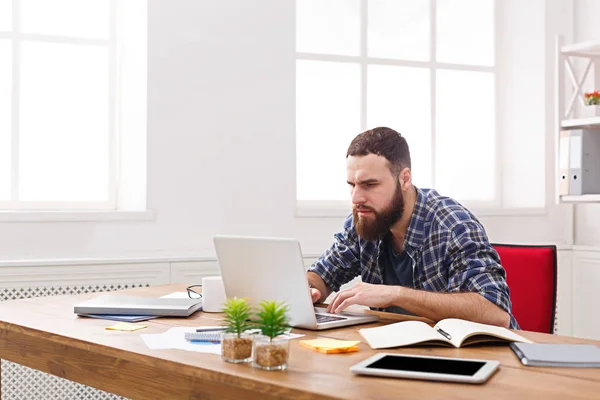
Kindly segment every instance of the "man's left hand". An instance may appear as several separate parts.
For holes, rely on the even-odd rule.
[[[327,312],[339,313],[352,305],[359,305],[378,308],[384,308],[392,305],[393,300],[397,295],[398,287],[379,284],[371,284],[362,282],[358,282],[350,288],[337,293],[327,308]]]

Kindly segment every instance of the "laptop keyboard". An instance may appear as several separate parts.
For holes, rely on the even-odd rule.
[[[345,317],[320,314],[317,313],[316,316],[317,323],[321,323],[335,321],[346,320],[347,318]]]

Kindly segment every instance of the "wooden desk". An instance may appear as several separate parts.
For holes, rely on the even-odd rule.
[[[360,343],[360,352],[326,355],[300,347],[297,339],[291,342],[289,368],[282,372],[270,372],[256,369],[247,364],[237,365],[224,362],[216,355],[175,350],[149,350],[139,337],[140,333],[161,333],[173,326],[215,325],[217,314],[198,313],[187,319],[157,319],[144,322],[149,328],[133,332],[108,331],[104,329],[115,322],[95,319],[79,318],[73,314],[73,305],[98,293],[75,296],[60,296],[0,302],[0,357],[51,374],[133,399],[269,399],[280,398],[315,399],[450,398],[597,398],[600,391],[600,369],[535,368],[522,366],[507,346],[490,346],[458,349],[438,348],[394,348],[392,352],[495,359],[501,362],[500,370],[484,385],[474,385],[356,376],[349,372],[350,366],[375,353],[364,343]],[[303,339],[326,337],[350,339],[359,338],[356,326],[319,332],[295,330],[306,335]],[[600,345],[598,341],[522,332],[524,336],[540,342],[589,343]],[[131,294],[157,296],[185,289],[182,285],[166,285],[125,291]]]

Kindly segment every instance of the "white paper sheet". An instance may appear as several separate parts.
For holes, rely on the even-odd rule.
[[[161,334],[141,334],[140,336],[147,346],[151,349],[177,349],[215,354],[221,355],[221,345],[212,343],[191,343],[185,339],[185,332],[195,332],[197,328],[195,327],[174,327]]]
[[[162,298],[188,298],[188,296],[187,292],[174,292],[163,296],[160,297]]]
[[[197,328],[195,327],[174,327],[161,334],[140,334],[140,336],[146,345],[151,349],[178,349],[199,352],[221,355],[221,344],[190,342],[185,339],[185,332],[195,332]],[[303,334],[298,334],[288,333],[284,335],[291,340],[304,336]],[[206,325],[200,328],[209,328]],[[210,327],[210,328],[218,328],[218,326]]]

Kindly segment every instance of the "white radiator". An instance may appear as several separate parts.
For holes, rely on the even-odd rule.
[[[2,359],[1,372],[2,400],[107,400],[124,399],[123,397],[112,394],[23,366]],[[70,286],[54,287],[6,288],[0,289],[0,301],[35,297],[72,294],[71,295],[86,293],[110,291],[149,286],[148,284],[117,284],[109,285]]]

